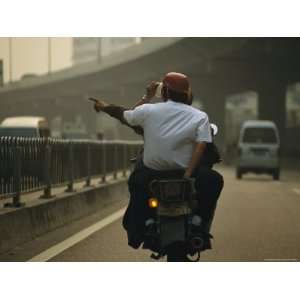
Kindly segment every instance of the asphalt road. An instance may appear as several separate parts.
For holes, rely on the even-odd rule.
[[[234,168],[220,167],[219,171],[223,174],[225,181],[225,186],[218,205],[212,230],[214,236],[213,249],[205,252],[201,256],[201,261],[291,261],[300,260],[300,172],[283,170],[281,181],[274,181],[268,175],[247,175],[241,180],[236,180],[234,176]],[[121,225],[121,212],[128,202],[125,200],[106,208],[99,213],[73,223],[50,233],[0,256],[0,261],[26,261],[30,260],[69,261],[152,261],[149,256],[150,252],[143,250],[133,250],[127,246],[126,234]],[[117,211],[117,215],[110,216]]]

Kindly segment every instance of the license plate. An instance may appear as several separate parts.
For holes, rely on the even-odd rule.
[[[185,205],[177,206],[174,205],[170,206],[164,206],[160,205],[158,209],[158,215],[165,216],[176,217],[174,216],[186,215],[190,213],[190,208]]]
[[[266,155],[268,151],[264,149],[252,149],[252,152],[256,155],[261,156]]]

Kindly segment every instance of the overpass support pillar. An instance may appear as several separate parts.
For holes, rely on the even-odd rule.
[[[210,122],[211,123],[215,123],[218,127],[219,130],[217,135],[215,139],[215,141],[221,151],[224,153],[225,147],[225,93],[220,93],[222,92],[215,91],[215,92],[208,94],[205,99],[203,99],[204,110],[208,115]]]
[[[284,143],[285,136],[286,120],[286,96],[287,86],[282,82],[274,81],[260,87],[258,91],[259,96],[258,107],[258,116],[260,120],[270,120],[274,122],[278,127],[281,141]]]

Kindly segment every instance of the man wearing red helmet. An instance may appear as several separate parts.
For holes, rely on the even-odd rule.
[[[203,112],[190,106],[192,96],[190,84],[186,75],[179,73],[172,72],[165,75],[162,83],[161,94],[164,102],[153,104],[149,103],[154,94],[159,83],[153,82],[148,86],[146,95],[137,103],[133,109],[127,110],[118,106],[107,105],[104,101],[94,106],[97,111],[104,111],[132,128],[139,133],[143,132],[144,140],[144,150],[142,162],[131,175],[128,181],[131,200],[123,221],[123,225],[129,234],[129,244],[137,249],[142,241],[143,230],[145,217],[148,183],[157,176],[160,171],[173,170],[182,170],[183,177],[196,177],[196,190],[202,195],[199,204],[199,212],[206,227],[206,232],[209,233],[210,226],[218,198],[223,186],[223,177],[215,171],[201,166],[201,159],[208,143],[212,142],[211,131],[208,116]],[[211,248],[208,242],[207,248]]]

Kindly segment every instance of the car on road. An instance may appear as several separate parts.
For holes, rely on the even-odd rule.
[[[50,137],[50,129],[47,121],[44,117],[26,116],[19,116],[17,117],[9,117],[3,120],[0,126],[0,136],[25,137]]]
[[[274,180],[279,180],[280,176],[280,140],[278,130],[274,122],[270,121],[252,120],[244,122],[241,128],[238,146],[238,156],[236,170],[236,178],[241,179],[243,175],[248,172],[253,172],[257,174],[266,173],[272,175]]]

